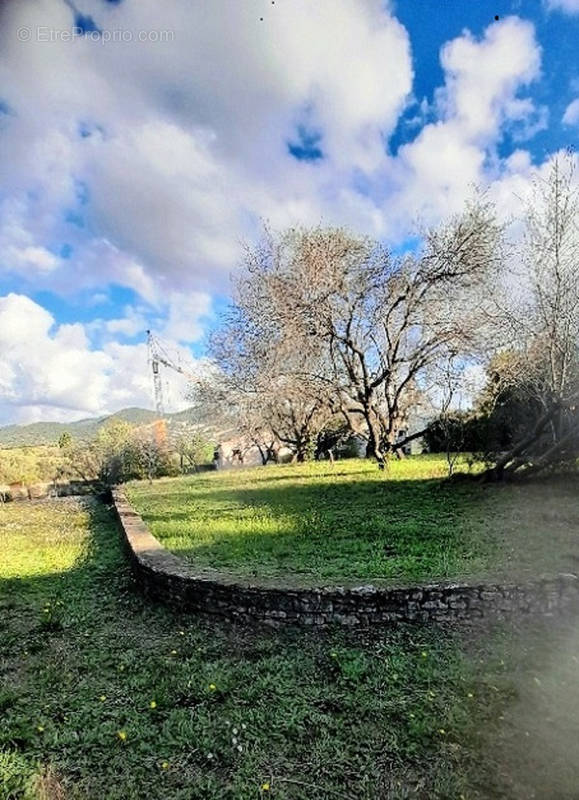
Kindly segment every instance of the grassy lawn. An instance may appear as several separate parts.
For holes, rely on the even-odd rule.
[[[275,800],[373,800],[415,798],[574,798],[579,779],[579,648],[575,629],[555,633],[552,623],[533,634],[501,629],[490,634],[475,629],[405,626],[359,634],[337,631],[307,633],[302,630],[269,631],[179,615],[148,603],[134,589],[109,511],[95,502],[67,500],[0,507],[0,786],[0,799],[81,800],[103,799]],[[547,793],[531,794],[544,785]]]
[[[553,480],[522,485],[488,486],[472,483],[448,485],[444,480],[447,462],[441,456],[419,456],[392,463],[388,474],[379,472],[371,461],[359,460],[338,461],[333,467],[326,462],[226,471],[155,482],[128,484],[127,495],[165,546],[203,568],[215,568],[246,578],[257,576],[265,581],[304,584],[371,581],[375,584],[456,577],[485,578],[525,578],[540,574],[576,570],[579,559],[579,495],[577,479]]]

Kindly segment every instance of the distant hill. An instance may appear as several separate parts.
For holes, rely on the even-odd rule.
[[[11,425],[0,427],[0,447],[15,447],[53,444],[57,444],[59,438],[64,432],[68,432],[75,439],[87,440],[93,438],[101,426],[110,421],[118,419],[137,425],[143,425],[154,421],[157,417],[156,413],[150,410],[132,407],[118,411],[114,414],[95,418],[89,418],[70,423],[52,422],[39,422],[26,425]],[[170,425],[172,421],[182,423],[192,422],[192,417],[190,409],[181,412],[166,415]]]

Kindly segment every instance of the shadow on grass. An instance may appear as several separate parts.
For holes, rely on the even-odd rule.
[[[172,551],[203,566],[237,572],[241,576],[293,575],[315,579],[381,580],[444,577],[455,573],[469,557],[474,561],[485,552],[485,542],[473,540],[468,522],[478,515],[492,489],[475,485],[452,486],[438,479],[419,480],[355,481],[242,486],[238,487],[188,487],[181,493],[172,490],[165,493],[160,485],[151,496],[138,496],[135,504],[152,531]]]
[[[50,593],[57,594],[61,593],[65,585],[70,584],[76,586],[80,583],[109,575],[111,568],[118,565],[118,549],[110,546],[110,527],[112,519],[110,509],[98,498],[85,497],[76,499],[46,500],[36,502],[19,504],[17,509],[23,516],[31,511],[36,512],[45,508],[49,510],[58,508],[60,513],[70,505],[72,515],[79,512],[86,512],[89,518],[84,536],[86,544],[79,557],[70,565],[43,574],[23,575],[7,578],[0,578],[0,602],[4,605],[14,596],[32,596],[39,593],[45,595]],[[68,532],[61,536],[57,543],[53,541],[48,544],[39,540],[40,560],[44,554],[42,550],[48,547],[57,547],[58,543],[67,546],[79,539],[78,527],[74,526]],[[22,536],[27,534],[23,529]]]
[[[6,773],[0,755],[0,781],[16,776],[23,786],[41,763],[55,786],[53,797],[105,797],[110,800],[200,797],[212,800],[259,796],[261,784],[276,772],[275,793],[282,800],[331,799],[338,796],[410,798],[499,797],[514,800],[531,796],[541,781],[538,797],[575,798],[578,783],[577,630],[557,644],[550,632],[538,631],[539,658],[533,655],[526,635],[517,645],[510,629],[505,632],[503,653],[469,630],[464,636],[474,651],[466,665],[460,633],[436,626],[408,626],[357,632],[265,631],[168,611],[129,592],[128,570],[114,522],[106,507],[89,507],[87,551],[70,570],[2,581],[0,591],[14,605],[0,617],[6,627],[1,635],[0,752],[6,751]],[[62,598],[61,630],[42,630],[44,602]],[[525,702],[513,705],[513,689],[503,663],[511,660],[515,649],[522,670],[516,685]],[[236,725],[250,744],[240,753],[233,749],[229,724]],[[296,792],[304,779],[316,786]],[[129,731],[126,744],[118,739],[119,730]],[[12,797],[40,796],[15,790]],[[487,751],[487,738],[492,740],[491,758]]]
[[[493,576],[532,577],[550,571],[575,571],[579,549],[579,505],[574,482],[550,479],[540,484],[493,485],[470,482],[452,483],[439,479],[371,480],[264,485],[266,477],[257,482],[252,477],[253,485],[197,487],[189,484],[180,492],[158,485],[150,496],[138,494],[135,504],[154,534],[172,551],[198,565],[245,577],[295,576],[298,585],[345,581],[402,582],[463,577],[472,579]]]

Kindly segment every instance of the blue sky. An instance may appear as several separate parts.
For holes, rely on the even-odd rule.
[[[379,238],[398,250],[411,241],[417,217],[433,224],[459,208],[474,182],[488,187],[502,214],[514,213],[532,178],[558,150],[576,144],[579,132],[579,0],[470,2],[350,0],[283,0],[252,0],[236,5],[227,0],[196,6],[184,0],[167,0],[162,7],[150,0],[15,0],[2,4],[0,32],[0,424],[45,419],[74,419],[130,405],[151,406],[151,386],[146,364],[145,331],[150,326],[196,367],[207,336],[225,307],[244,242],[255,239],[263,219],[279,229],[292,224],[339,224]],[[187,404],[178,377],[167,374],[177,408]]]
[[[442,45],[460,35],[466,26],[474,35],[480,36],[497,14],[501,19],[514,14],[532,22],[536,29],[536,38],[542,49],[542,77],[533,83],[525,94],[533,98],[537,105],[545,105],[549,113],[549,125],[539,131],[525,144],[535,164],[541,163],[547,154],[577,142],[578,130],[561,124],[565,109],[577,96],[579,69],[577,38],[579,34],[578,15],[572,16],[551,8],[540,0],[515,0],[511,2],[440,2],[433,0],[422,0],[422,2],[396,2],[396,15],[408,31],[412,42],[415,68],[414,92],[417,98],[426,98],[431,104],[435,90],[442,84],[444,78],[439,56]],[[390,142],[391,152],[396,152],[398,146],[416,135],[417,129],[404,123],[413,116],[412,106],[401,118],[400,124]],[[506,157],[518,144],[507,129],[500,147],[501,156]]]

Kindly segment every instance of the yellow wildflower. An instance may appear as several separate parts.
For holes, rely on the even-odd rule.
[[[101,702],[104,702],[106,700],[106,696],[105,695],[101,695],[99,699],[100,699]]]
[[[151,709],[155,709],[157,706],[157,704],[155,700],[152,700],[150,703],[150,707]]]
[[[266,782],[261,785],[261,790],[264,791],[269,791],[270,789],[270,783],[268,782]]]
[[[43,732],[44,731],[44,727],[42,725],[38,725],[37,728],[37,729],[39,732]]]
[[[122,730],[121,730],[117,732],[117,735],[120,740],[124,742],[127,738],[127,734],[126,731]]]
[[[217,687],[216,686],[216,685],[212,683],[208,685],[209,691],[215,691]]]
[[[426,651],[422,651],[421,654],[422,658],[426,658],[428,654],[427,653]]]
[[[442,735],[445,735],[446,731],[444,730],[446,729],[440,728],[438,732]]]
[[[162,769],[164,769],[165,770],[169,768],[169,764],[167,761],[163,761],[161,765]]]

